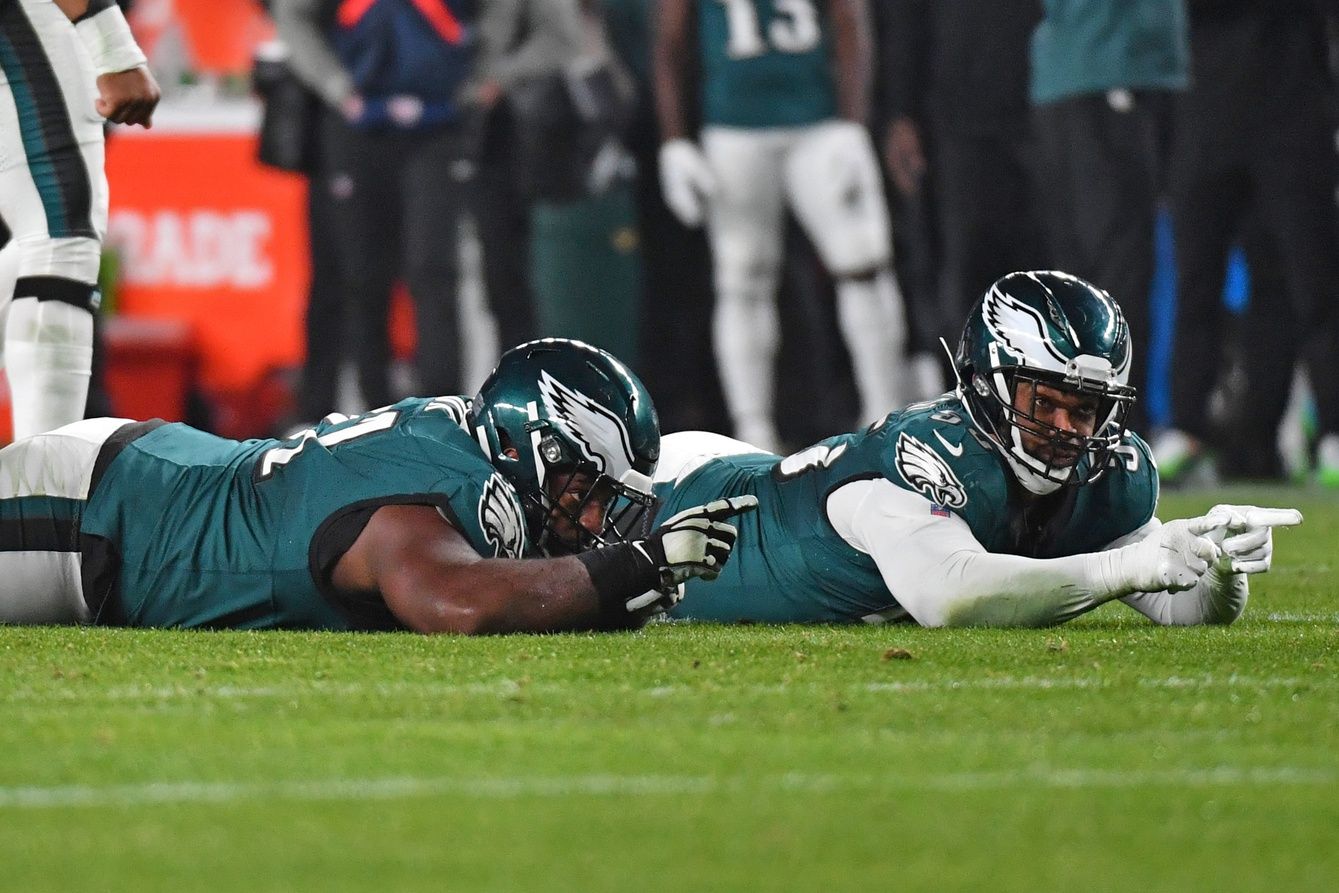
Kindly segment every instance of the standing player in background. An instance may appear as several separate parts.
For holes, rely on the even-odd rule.
[[[793,209],[836,282],[840,326],[852,359],[866,422],[899,400],[905,338],[902,299],[891,269],[891,231],[876,157],[866,125],[871,64],[870,29],[863,0],[660,0],[653,57],[657,107],[661,132],[660,175],[667,204],[687,226],[707,225],[717,287],[712,339],[735,435],[770,449],[778,444],[773,414],[774,362],[778,340],[777,289],[782,260],[784,214]],[[700,79],[701,146],[690,138],[690,122],[699,116],[688,95],[694,78]],[[690,52],[695,28],[697,48]]]
[[[1296,510],[1219,505],[1202,517],[1161,523],[1155,515],[1159,485],[1146,443],[1124,428],[1135,390],[1127,384],[1132,358],[1128,329],[1117,303],[1090,284],[1060,272],[1009,273],[990,287],[967,319],[956,356],[957,392],[893,412],[864,431],[832,437],[785,458],[706,432],[668,434],[656,475],[658,511],[669,516],[702,498],[756,496],[758,510],[741,519],[731,562],[709,588],[689,583],[672,616],[717,621],[808,622],[909,621],[928,626],[1036,626],[1060,623],[1117,598],[1160,625],[1229,624],[1245,609],[1249,575],[1269,570],[1272,554],[1271,527],[1301,523]]]
[[[0,295],[5,367],[12,396],[14,435],[19,439],[83,418],[92,362],[93,316],[98,304],[97,278],[108,213],[108,190],[104,170],[104,121],[149,127],[159,96],[158,87],[120,9],[113,0],[0,0],[0,220],[12,237],[0,253]]]

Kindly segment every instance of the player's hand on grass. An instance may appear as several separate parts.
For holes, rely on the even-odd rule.
[[[672,590],[691,578],[715,579],[730,555],[737,538],[737,528],[726,519],[755,509],[758,503],[756,497],[749,495],[726,498],[682,511],[662,523],[651,536],[634,544],[643,555],[657,566],[662,591]]]
[[[1203,536],[1219,547],[1221,553],[1214,568],[1221,573],[1254,574],[1268,572],[1272,561],[1272,528],[1298,526],[1303,520],[1301,512],[1295,509],[1222,504],[1212,508],[1202,519],[1213,523]]]
[[[629,600],[626,605],[629,612],[649,616],[667,613],[684,598],[684,590],[683,583],[662,589],[655,589]]]
[[[685,226],[696,227],[701,225],[705,217],[707,204],[716,193],[717,187],[715,176],[701,151],[692,141],[685,139],[675,139],[662,144],[659,151],[660,180],[664,200],[673,213]]]

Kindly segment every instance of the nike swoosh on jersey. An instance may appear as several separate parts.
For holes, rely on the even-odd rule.
[[[955,445],[950,444],[938,431],[933,431],[934,435],[948,452],[955,457],[960,457],[963,453],[964,449],[961,444]]]

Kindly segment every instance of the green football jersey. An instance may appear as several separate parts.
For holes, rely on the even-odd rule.
[[[704,124],[751,128],[787,127],[811,124],[837,115],[830,42],[821,0],[698,0],[698,37]]]
[[[738,516],[739,537],[728,563],[715,581],[688,581],[683,601],[672,610],[673,617],[720,621],[801,622],[849,622],[898,610],[872,558],[845,541],[826,515],[827,497],[844,484],[863,479],[883,478],[926,497],[928,513],[959,515],[987,551],[1047,558],[1097,551],[1151,520],[1158,497],[1157,475],[1145,443],[1132,433],[1112,455],[1107,473],[1085,487],[1066,487],[1050,497],[1027,500],[1004,460],[974,428],[959,400],[948,394],[939,400],[910,406],[859,432],[832,437],[788,457],[758,454],[714,458],[679,481],[657,485],[657,518],[667,518],[686,508],[726,496],[752,494],[760,501],[757,511]]]
[[[296,628],[330,629],[395,627],[396,622],[379,598],[355,602],[338,598],[329,585],[330,572],[376,508],[390,504],[434,505],[482,556],[519,557],[529,549],[519,498],[462,426],[468,402],[452,397],[408,400],[353,418],[333,417],[289,440],[228,441],[180,424],[163,425],[129,442],[108,464],[83,512],[80,531],[85,543],[105,543],[104,573],[85,571],[112,587],[97,623],[157,627]]]

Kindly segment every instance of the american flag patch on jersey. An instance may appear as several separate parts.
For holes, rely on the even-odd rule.
[[[930,507],[930,514],[941,517],[950,517],[951,513],[949,508],[943,505],[931,502]]]

